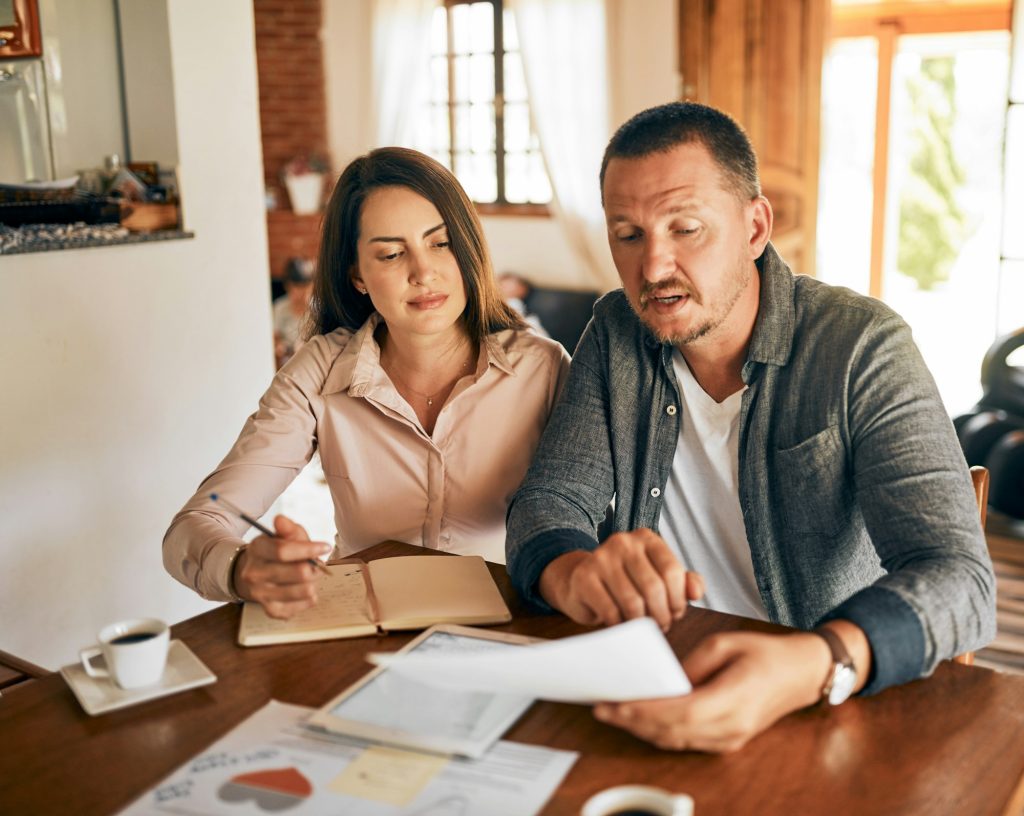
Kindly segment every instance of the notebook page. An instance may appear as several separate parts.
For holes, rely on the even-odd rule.
[[[367,614],[365,582],[362,573],[365,565],[348,563],[328,567],[330,575],[318,574],[317,582],[318,604],[286,620],[271,618],[258,603],[246,603],[243,609],[239,641],[246,645],[304,640],[371,633],[377,630]]]

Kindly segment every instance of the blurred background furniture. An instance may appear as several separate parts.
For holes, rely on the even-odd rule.
[[[595,291],[574,291],[533,286],[524,299],[528,313],[535,314],[551,337],[559,342],[572,354],[582,334],[592,315],[593,306],[600,295]]]
[[[6,652],[0,650],[0,695],[7,693],[10,689],[29,681],[49,675],[51,672]]]
[[[981,370],[983,396],[975,407],[954,419],[961,446],[974,478],[981,471],[988,470],[989,480],[987,497],[976,479],[975,484],[982,510],[982,520],[996,577],[997,635],[993,642],[976,653],[976,665],[1024,674],[1024,369],[1012,362],[1011,357],[1024,344],[1023,328],[996,340],[985,355]]]

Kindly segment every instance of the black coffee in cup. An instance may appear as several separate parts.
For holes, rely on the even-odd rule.
[[[138,643],[146,641],[156,637],[156,633],[146,632],[139,632],[137,633],[130,633],[113,638],[110,643],[114,645],[124,645]]]
[[[616,810],[608,814],[608,816],[661,816],[658,812],[644,808],[628,807],[626,809],[620,810]]]

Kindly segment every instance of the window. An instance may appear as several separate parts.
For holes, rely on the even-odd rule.
[[[482,213],[546,214],[552,192],[536,135],[531,127],[524,70],[512,12],[504,7],[502,0],[448,0],[435,11],[431,35],[431,92],[429,132],[421,132],[424,150],[452,169]]]
[[[979,373],[983,355],[1000,330],[997,320],[1002,286],[999,259],[1002,137],[1004,132],[1009,64],[1009,3],[847,3],[833,5],[833,35],[838,35],[826,57],[822,87],[822,139],[819,210],[818,274],[820,278],[884,300],[908,321],[951,415],[967,410],[980,396]]]

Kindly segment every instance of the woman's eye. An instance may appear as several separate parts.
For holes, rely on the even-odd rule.
[[[381,261],[391,261],[397,259],[402,253],[398,251],[396,251],[391,253],[381,256]]]
[[[450,242],[446,240],[444,241],[438,242],[434,244],[435,248],[443,249],[444,248],[449,248]]]

